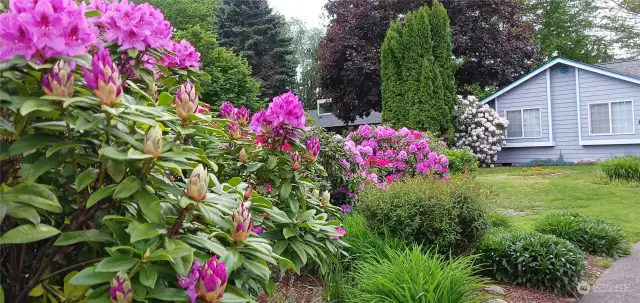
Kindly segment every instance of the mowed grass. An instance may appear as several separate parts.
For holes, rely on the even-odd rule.
[[[514,227],[527,231],[532,230],[536,221],[550,213],[564,211],[575,211],[585,215],[599,217],[622,228],[626,234],[628,242],[633,243],[640,241],[640,185],[634,184],[615,185],[598,182],[597,165],[580,165],[579,166],[526,168],[518,167],[480,169],[477,173],[477,181],[483,185],[489,192],[489,206],[493,211],[506,213]]]

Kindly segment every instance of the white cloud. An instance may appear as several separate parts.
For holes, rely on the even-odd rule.
[[[324,6],[328,0],[269,0],[271,7],[287,18],[298,18],[306,22],[309,26],[316,27],[323,27],[327,21],[324,17]]]

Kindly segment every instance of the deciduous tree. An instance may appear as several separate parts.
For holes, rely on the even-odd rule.
[[[366,116],[373,110],[381,110],[380,71],[380,49],[390,22],[430,1],[420,0],[329,0],[326,6],[330,20],[327,34],[319,47],[321,86],[333,101],[334,113],[344,121],[353,121],[359,116]],[[479,83],[483,86],[503,85],[529,72],[537,58],[537,49],[533,41],[534,27],[525,21],[522,14],[522,6],[518,1],[508,0],[488,0],[484,1],[466,0],[443,0],[442,3],[448,12],[453,38],[453,53],[460,65],[455,77],[459,88],[474,83]]]

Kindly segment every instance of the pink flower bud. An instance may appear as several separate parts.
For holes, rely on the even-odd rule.
[[[243,106],[235,112],[235,120],[242,126],[246,126],[249,121],[250,112],[251,111]]]
[[[305,155],[308,161],[310,162],[314,162],[317,158],[320,151],[320,144],[318,138],[314,136],[309,140],[307,140],[306,145],[306,151]]]
[[[111,280],[111,287],[109,292],[111,301],[114,303],[131,303],[133,300],[133,292],[131,288],[131,284],[128,276],[125,272],[121,271]]]
[[[203,264],[199,271],[199,279],[196,288],[200,300],[207,303],[218,303],[222,302],[224,291],[226,287],[228,278],[225,264],[216,257],[218,256],[213,256],[207,263]]]
[[[184,121],[188,120],[189,115],[195,113],[198,107],[198,98],[197,93],[193,84],[189,81],[187,81],[177,90],[175,102],[177,115]]]
[[[251,215],[250,211],[244,202],[242,202],[240,208],[237,209],[232,216],[233,226],[231,231],[231,235],[232,239],[236,242],[241,242],[245,241],[248,237],[251,231],[253,224],[251,220]]]
[[[158,158],[162,150],[163,143],[162,140],[162,132],[158,126],[154,126],[156,127],[151,127],[148,131],[145,136],[144,143],[144,153],[151,155],[155,158]]]
[[[208,185],[208,175],[207,170],[200,163],[193,171],[190,177],[187,181],[186,195],[193,200],[198,201],[202,201],[206,197]]]
[[[299,153],[297,152],[293,152],[291,156],[291,162],[292,168],[295,172],[296,171],[300,169],[302,165],[301,161],[301,157]]]
[[[240,139],[242,136],[242,134],[239,125],[236,123],[232,123],[227,126],[231,139],[236,140]]]
[[[224,102],[220,107],[220,117],[224,119],[233,120],[234,120],[235,114],[237,110],[230,102]]]
[[[242,148],[239,154],[239,161],[243,163],[247,163],[248,161],[248,156],[246,150],[243,148]]]
[[[72,71],[75,67],[75,62],[68,62],[61,60],[56,62],[52,68],[48,73],[42,73],[41,77],[42,87],[47,95],[62,97],[72,97],[75,89],[74,83],[74,79]]]
[[[92,89],[102,104],[111,107],[118,101],[120,100],[122,93],[122,81],[120,77],[120,73],[116,65],[112,62],[108,49],[101,49],[93,56],[91,64],[91,73],[85,68],[83,68],[84,76],[87,86]]]

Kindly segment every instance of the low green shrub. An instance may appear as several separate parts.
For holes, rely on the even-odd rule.
[[[577,213],[559,213],[549,215],[545,217],[537,223],[535,229],[539,232],[556,236],[570,241],[586,252],[594,254],[616,258],[624,253],[625,245],[625,236],[623,232],[620,228],[613,226],[601,219],[594,217],[587,217]]]
[[[390,247],[377,257],[358,263],[356,270],[352,274],[354,278],[354,284],[347,288],[347,302],[361,302],[410,303],[414,302],[427,303],[469,303],[482,302],[486,300],[479,290],[483,287],[484,279],[476,276],[473,265],[474,257],[465,257],[454,259],[444,257],[429,251],[424,252],[420,246],[414,246],[405,250],[396,250]]]
[[[456,175],[456,174],[469,173],[467,174],[473,173],[478,170],[478,161],[475,156],[465,149],[448,149],[443,152],[449,160],[449,169],[451,174]]]
[[[479,255],[476,261],[482,269],[482,273],[496,280],[532,287],[562,295],[570,295],[576,292],[578,284],[581,280],[581,273],[585,266],[585,261],[583,252],[569,241],[554,236],[535,232],[529,233],[521,232],[505,229],[495,229],[486,236],[478,245],[475,252]]]
[[[491,227],[494,228],[511,228],[512,224],[507,215],[506,215],[499,213],[493,213],[488,216],[488,219]]]
[[[640,182],[640,156],[634,156],[630,155],[625,157],[613,158],[602,163],[599,166],[602,172],[611,180],[616,180],[633,181]]]
[[[447,253],[451,251],[460,252],[470,247],[487,231],[489,226],[485,209],[482,204],[483,192],[479,186],[469,177],[460,177],[447,182],[430,178],[415,178],[391,183],[389,187],[384,190],[373,187],[367,188],[361,195],[357,209],[366,217],[371,224],[372,229],[380,235],[386,231],[392,237],[424,245],[429,248],[436,247],[440,252]]]

